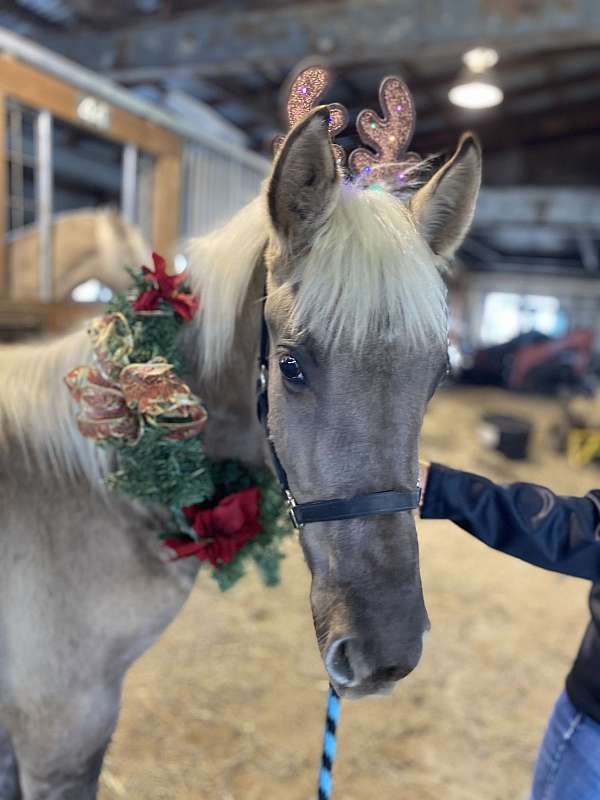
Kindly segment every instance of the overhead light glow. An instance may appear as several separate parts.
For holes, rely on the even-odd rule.
[[[499,57],[497,51],[491,48],[482,47],[478,47],[465,52],[462,57],[463,63],[474,72],[482,73],[496,65]]]
[[[493,107],[501,103],[503,99],[503,93],[499,86],[479,80],[474,80],[467,83],[461,83],[452,87],[449,92],[449,99],[455,105],[470,109],[481,109]]]
[[[498,60],[498,52],[491,48],[478,47],[464,53],[462,59],[465,65],[448,93],[448,97],[453,104],[467,109],[483,109],[495,106],[502,102],[504,95],[496,80],[492,70]]]

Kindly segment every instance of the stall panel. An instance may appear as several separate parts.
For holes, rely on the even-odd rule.
[[[149,241],[152,230],[151,214],[154,177],[154,158],[129,144],[124,145],[51,115],[48,111],[32,109],[10,100],[6,115],[8,188],[7,203],[7,236],[8,290],[13,300],[69,301],[94,302],[106,300],[124,281],[124,267],[140,263],[146,258],[148,249],[139,228],[143,226]]]
[[[147,257],[150,244],[166,254],[178,236],[181,139],[177,135],[108,102],[5,55],[0,56],[0,151],[6,155],[0,161],[0,212],[0,239],[6,242],[0,249],[0,297],[33,303],[105,300],[109,288],[117,288],[123,280],[123,266],[142,263]]]
[[[198,145],[187,145],[184,149],[183,163],[184,169],[181,222],[180,232],[182,237],[197,236],[208,232],[225,221],[257,195],[269,167],[268,161],[264,160],[264,167],[258,158],[250,162],[238,157],[234,152],[228,156]]]
[[[33,109],[8,101],[6,105],[6,154],[8,187],[6,209],[6,230],[12,231],[34,222],[36,217],[35,210],[36,157],[35,131],[37,114]]]

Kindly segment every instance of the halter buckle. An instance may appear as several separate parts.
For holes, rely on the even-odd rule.
[[[296,510],[297,504],[295,499],[291,492],[286,488],[285,493],[288,515],[295,529],[299,531],[303,526],[299,520],[296,514]]]

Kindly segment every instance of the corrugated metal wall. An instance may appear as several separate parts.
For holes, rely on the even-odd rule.
[[[182,238],[201,235],[208,232],[225,221],[256,196],[269,168],[269,161],[234,149],[228,156],[197,144],[187,144],[184,149],[180,234]]]

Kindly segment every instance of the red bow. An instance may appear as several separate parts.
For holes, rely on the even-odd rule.
[[[186,279],[185,274],[167,275],[165,260],[154,251],[152,255],[154,266],[154,270],[142,266],[143,273],[154,283],[155,288],[149,289],[142,292],[133,304],[133,309],[138,312],[151,311],[157,310],[161,299],[170,304],[176,312],[185,320],[190,320],[198,307],[198,300],[191,294],[177,291],[177,287]]]
[[[165,543],[175,551],[177,559],[195,555],[200,561],[208,561],[215,567],[230,563],[241,549],[261,531],[259,515],[260,490],[257,486],[228,495],[213,509],[203,509],[195,505],[183,509],[188,520],[199,537],[199,541],[193,541],[174,539],[167,539]]]

